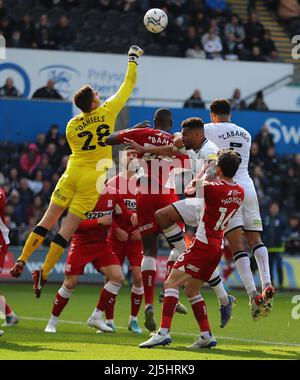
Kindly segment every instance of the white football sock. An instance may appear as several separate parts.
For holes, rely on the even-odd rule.
[[[271,285],[271,279],[269,263],[268,251],[265,245],[261,243],[254,247],[252,251],[253,253],[258,266],[259,271],[263,290],[269,286]]]
[[[257,293],[256,285],[255,285],[253,276],[251,271],[250,262],[247,252],[239,252],[234,255],[235,264],[241,279],[250,298],[253,298]]]
[[[91,317],[91,318],[96,319],[102,319],[103,312],[99,310],[96,308],[93,313]]]
[[[218,268],[217,268],[213,274],[209,282],[208,283],[214,291],[219,300],[219,301],[222,306],[226,306],[229,304],[229,300],[228,295],[225,289],[222,281],[220,275]]]

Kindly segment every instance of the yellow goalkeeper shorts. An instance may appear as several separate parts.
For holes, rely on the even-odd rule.
[[[52,195],[51,202],[60,207],[65,208],[69,208],[69,212],[83,219],[94,209],[104,188],[104,183],[106,179],[106,171],[96,171],[95,169],[73,166],[68,168],[59,181]]]

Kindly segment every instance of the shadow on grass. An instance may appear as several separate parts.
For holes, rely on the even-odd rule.
[[[61,350],[38,346],[33,346],[23,345],[15,343],[10,343],[3,341],[4,342],[0,342],[0,351],[1,353],[1,349],[8,350],[6,351],[23,352],[21,353],[30,352],[40,352],[45,351],[56,352],[73,353],[77,351],[71,350]]]
[[[236,349],[224,348],[205,349],[200,349],[197,351],[193,350],[189,350],[183,346],[175,347],[169,346],[167,349],[171,351],[182,351],[199,354],[200,359],[202,355],[213,358],[218,355],[230,358],[238,358],[236,357],[247,359],[259,359],[268,360],[272,359],[293,360],[300,360],[300,350],[296,351],[292,350],[290,351],[275,349],[277,350],[273,350],[282,354],[271,353],[273,352],[267,352],[268,347],[266,347],[266,351],[262,350],[247,348]]]

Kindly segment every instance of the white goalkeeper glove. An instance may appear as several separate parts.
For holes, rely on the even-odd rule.
[[[138,64],[138,60],[142,55],[143,57],[144,51],[142,49],[137,46],[131,46],[131,47],[128,53],[129,58],[129,62],[136,62],[134,63]]]

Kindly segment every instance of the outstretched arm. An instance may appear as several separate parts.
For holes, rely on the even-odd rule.
[[[138,59],[144,54],[143,50],[136,46],[132,46],[128,52],[129,58],[128,67],[124,82],[122,84],[116,94],[115,94],[104,103],[104,106],[108,108],[117,116],[127,102],[136,84],[137,78],[137,73]]]

